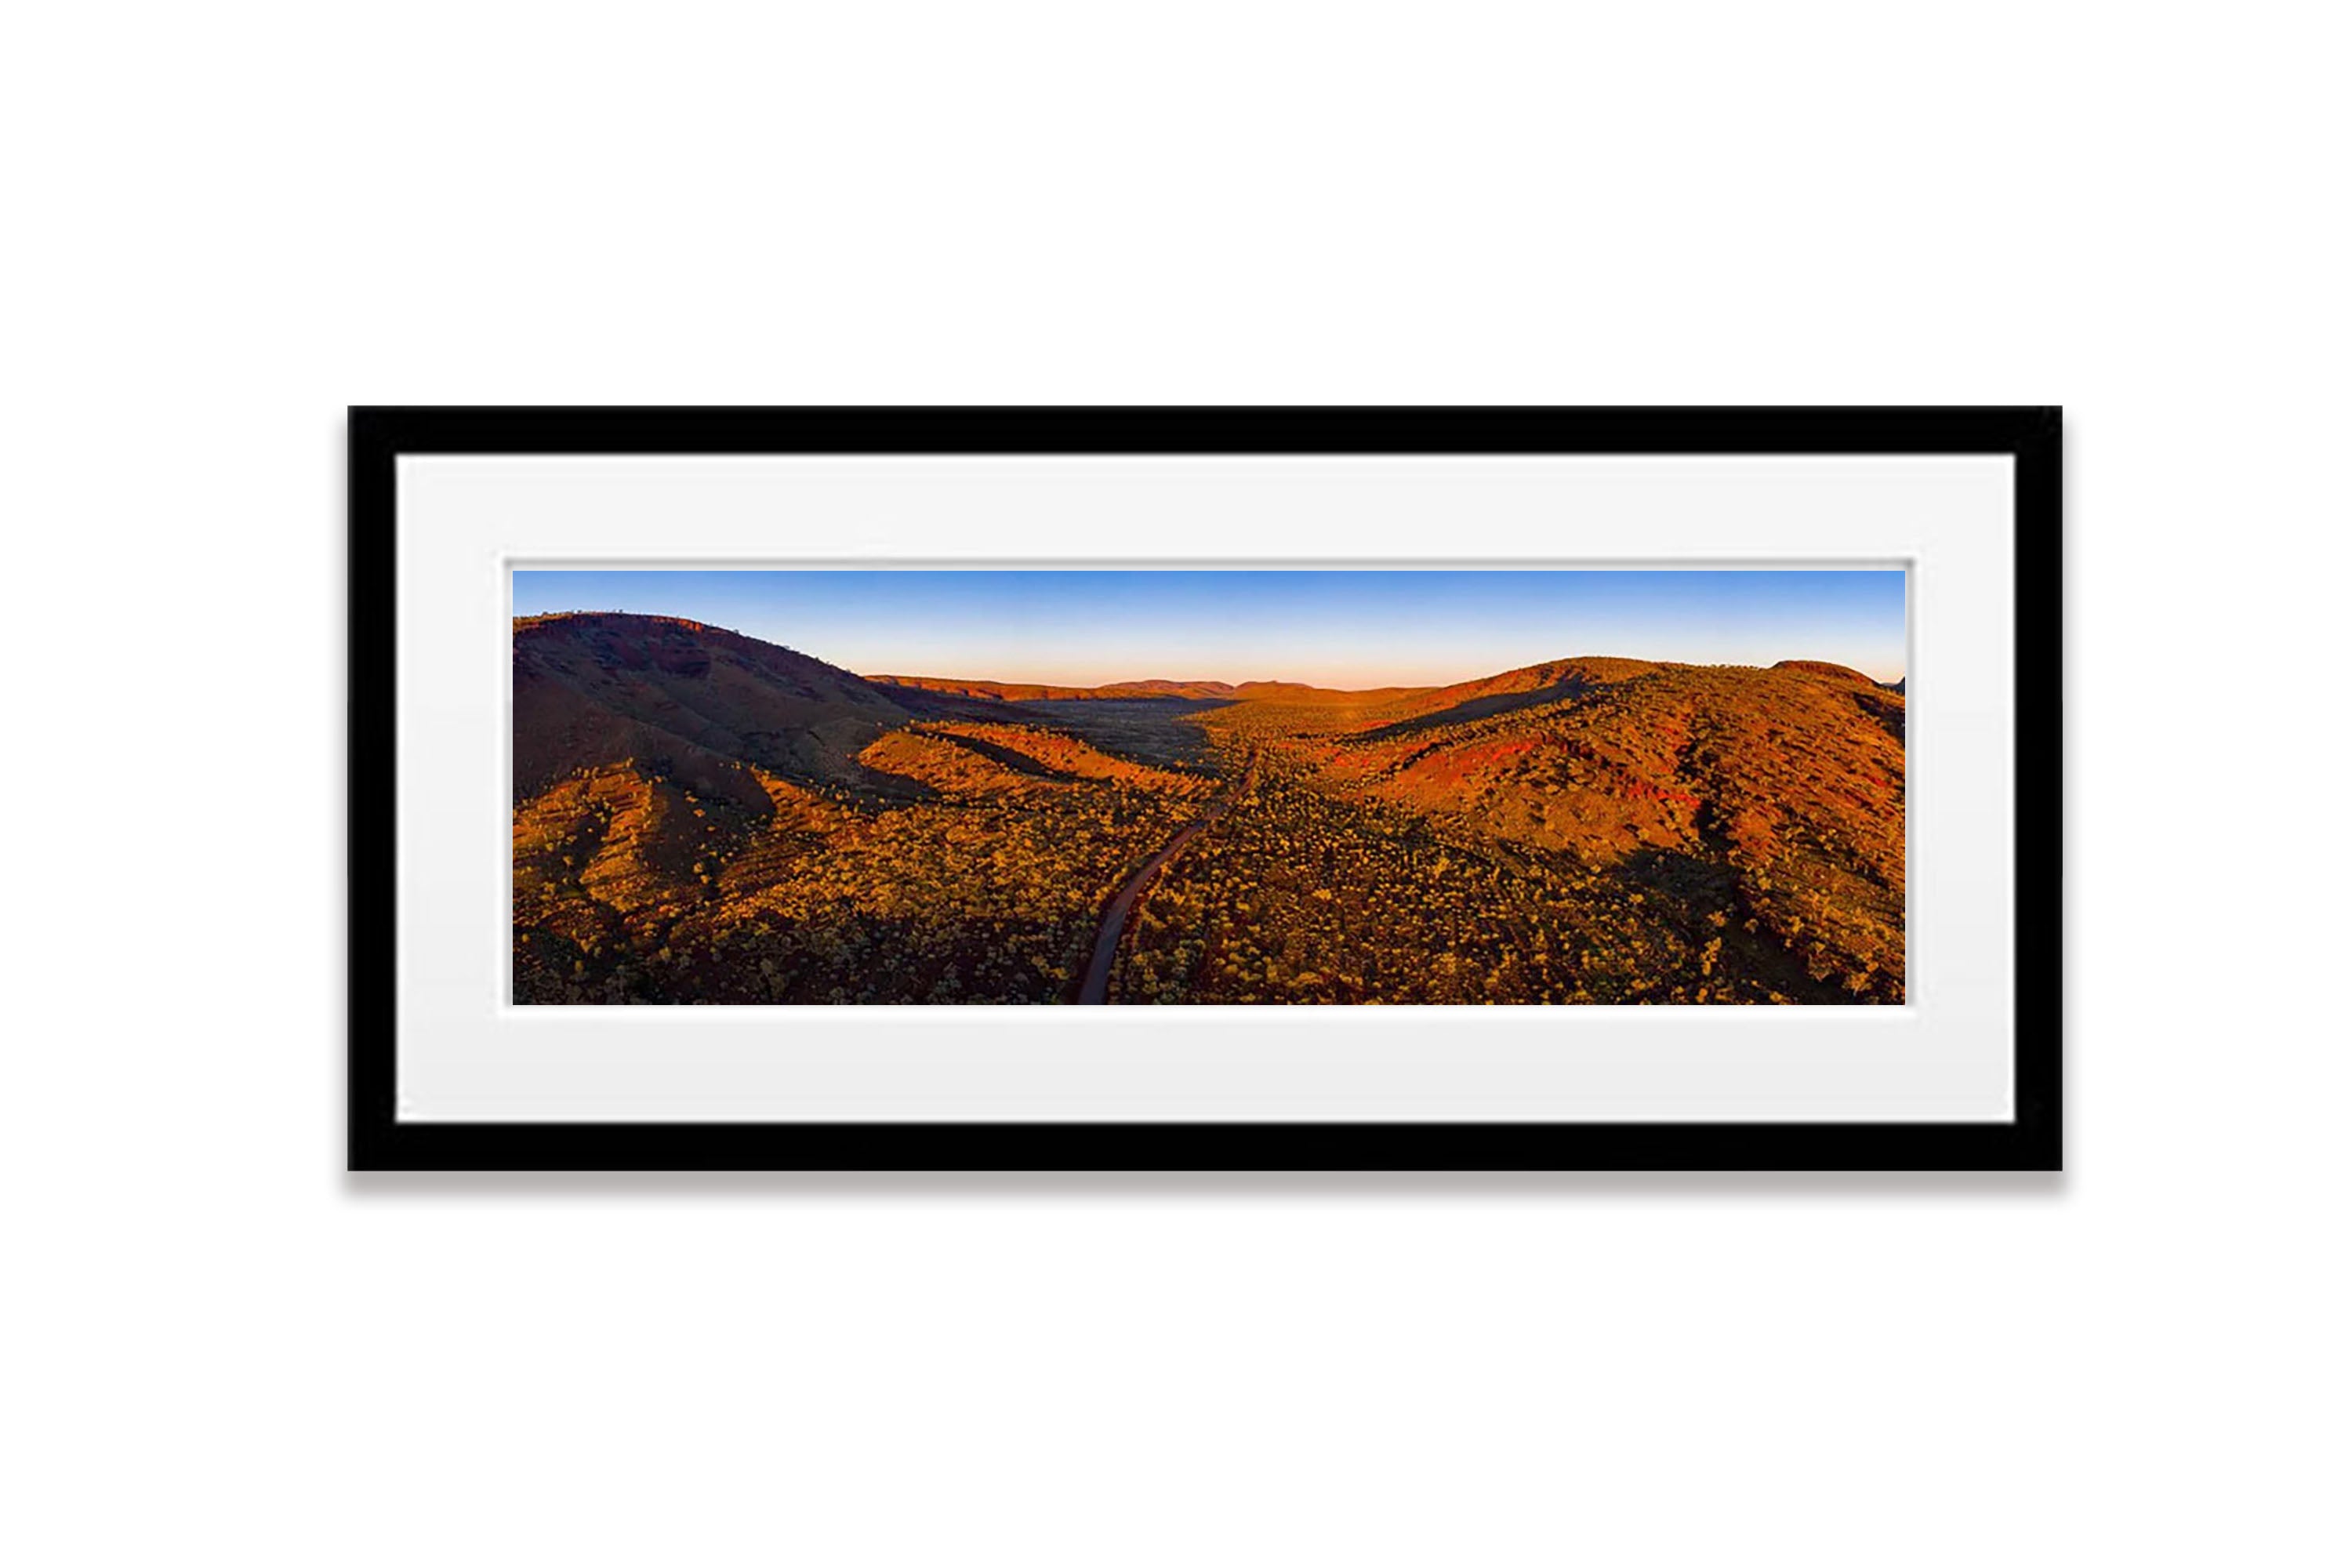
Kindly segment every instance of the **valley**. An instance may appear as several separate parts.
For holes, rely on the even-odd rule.
[[[691,620],[612,613],[527,616],[515,626],[513,996],[523,1004],[1900,1004],[1904,999],[1904,695],[1843,667],[1807,661],[1766,668],[1566,658],[1448,687],[1337,691],[1292,683],[1160,680],[1081,689],[941,676],[864,678],[810,656]]]

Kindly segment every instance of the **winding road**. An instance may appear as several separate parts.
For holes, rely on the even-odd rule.
[[[1181,827],[1161,848],[1132,873],[1105,906],[1092,955],[1076,1000],[1079,1005],[1106,1005],[1108,984],[1124,926],[1152,879],[1192,839],[1223,817],[1255,784],[1259,756],[1254,752],[1242,777],[1202,813]]]

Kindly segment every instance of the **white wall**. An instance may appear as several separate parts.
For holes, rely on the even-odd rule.
[[[0,1554],[25,1563],[1826,1563],[2341,1561],[2345,1403],[2338,729],[2347,415],[2341,18],[2318,7],[1736,5],[1293,7],[1059,6],[139,6],[13,14],[0,49],[7,563],[7,1273]],[[341,409],[347,401],[2063,401],[2070,406],[2072,766],[2072,908],[2071,1173],[2062,1181],[369,1182],[341,1176]]]

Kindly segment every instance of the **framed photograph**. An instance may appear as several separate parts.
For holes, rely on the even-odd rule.
[[[2061,1166],[2061,422],[2056,409],[1557,409],[1553,408],[355,409],[351,412],[351,1165],[355,1169],[1225,1170],[2044,1169]]]

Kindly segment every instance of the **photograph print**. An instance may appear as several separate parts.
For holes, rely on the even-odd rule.
[[[2056,409],[427,408],[353,411],[350,1152],[359,1170],[1003,1171],[2057,1170],[2063,1163],[2062,484]]]
[[[1903,570],[514,570],[511,574],[512,1004],[523,1007],[708,1005],[1244,1006],[1898,1005],[1906,1002],[1907,577]]]

